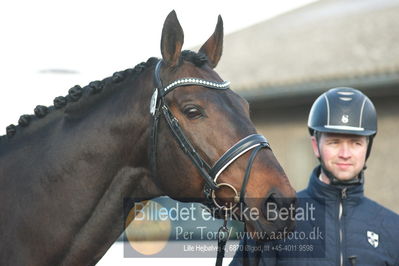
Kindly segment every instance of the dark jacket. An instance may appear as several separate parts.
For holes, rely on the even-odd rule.
[[[262,253],[251,252],[254,246],[259,247],[253,240],[246,239],[248,252],[242,252],[245,241],[241,241],[239,249],[230,265],[243,265],[243,255],[248,255],[249,265],[265,265],[375,265],[399,265],[399,215],[387,209],[364,196],[363,189],[363,184],[341,187],[325,184],[318,179],[321,168],[317,167],[312,173],[308,187],[304,190],[297,193],[299,211],[312,212],[313,217],[298,216],[299,212],[297,210],[297,225],[294,233],[286,235],[286,240],[272,240],[262,244]],[[306,210],[306,206],[313,206]]]

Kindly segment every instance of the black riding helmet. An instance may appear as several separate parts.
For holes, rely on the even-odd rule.
[[[369,137],[366,159],[369,157],[372,145],[373,139],[377,132],[377,115],[374,105],[368,97],[358,90],[346,87],[340,87],[331,89],[319,96],[313,104],[309,113],[308,128],[311,135],[316,137],[318,142],[319,135],[318,132],[334,133],[349,134],[365,136]],[[319,158],[323,170],[333,183],[342,183],[335,178],[329,171],[324,168],[323,161]]]

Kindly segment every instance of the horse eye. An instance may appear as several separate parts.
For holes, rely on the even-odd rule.
[[[203,116],[202,112],[201,111],[198,107],[194,106],[189,106],[185,108],[184,111],[183,111],[187,118],[192,119],[197,119]]]

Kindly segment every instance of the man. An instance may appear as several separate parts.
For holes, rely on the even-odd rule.
[[[284,238],[269,236],[269,241],[261,244],[249,238],[241,241],[239,249],[230,265],[399,265],[399,216],[363,195],[364,174],[367,159],[370,154],[374,137],[377,132],[377,118],[375,109],[370,99],[361,92],[352,88],[334,88],[324,93],[314,102],[309,115],[308,123],[313,151],[321,164],[312,171],[308,187],[297,194],[299,202],[296,215],[297,225],[295,231],[290,233],[285,232]],[[251,252],[254,246],[258,247],[262,245],[262,252]]]

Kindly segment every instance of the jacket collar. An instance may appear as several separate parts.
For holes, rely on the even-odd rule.
[[[320,172],[321,166],[317,166],[313,171],[310,177],[307,191],[308,190],[311,196],[317,198],[321,198],[329,200],[336,200],[342,198],[342,191],[346,188],[345,194],[346,198],[350,200],[351,199],[355,199],[361,197],[363,197],[364,193],[364,182],[361,182],[361,184],[353,185],[340,186],[336,185],[326,184],[319,179]]]

